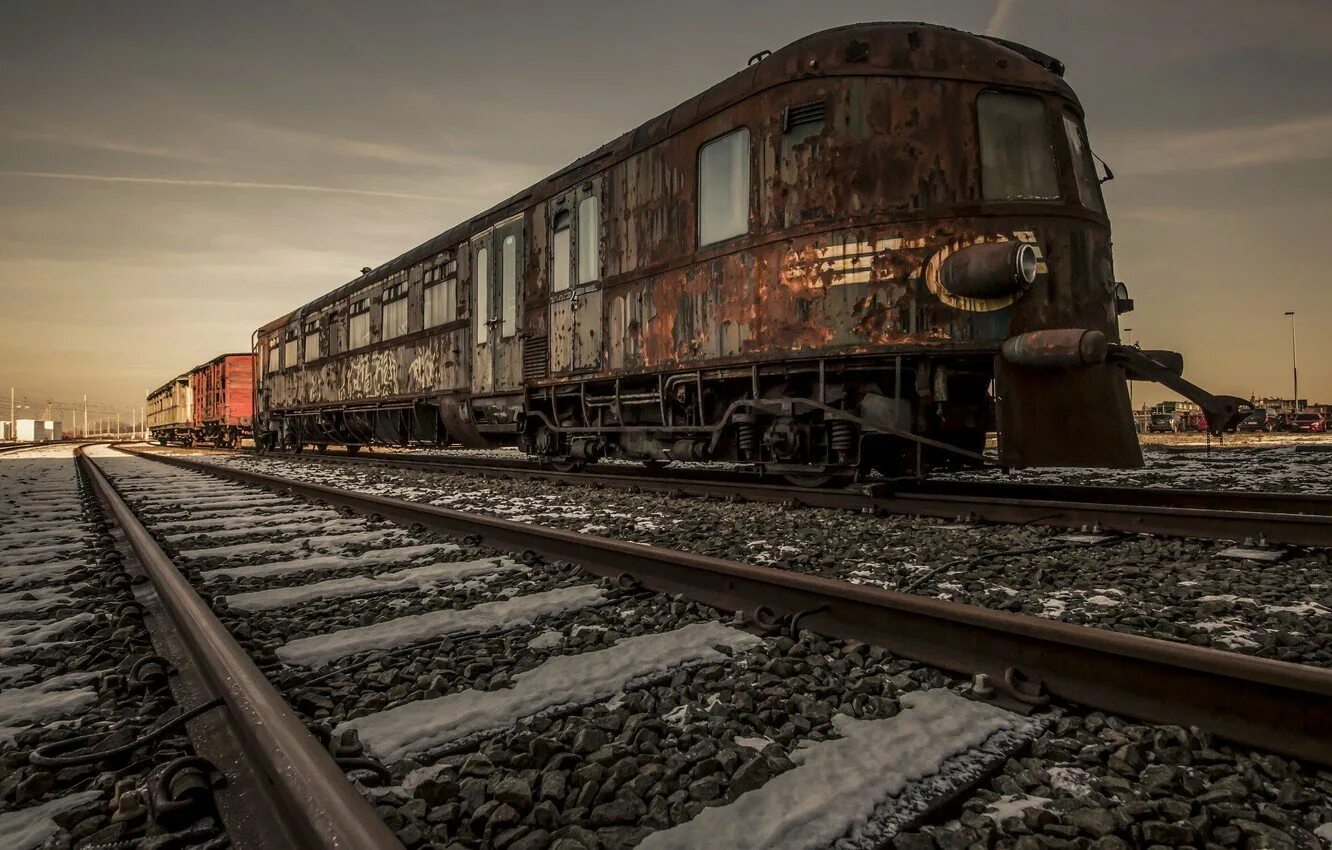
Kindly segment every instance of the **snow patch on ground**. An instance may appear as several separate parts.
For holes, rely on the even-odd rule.
[[[52,818],[63,812],[99,798],[102,792],[95,790],[86,790],[54,799],[36,806],[0,814],[0,845],[11,850],[31,850],[38,847],[57,831],[58,827]]]
[[[1010,713],[944,689],[907,693],[901,699],[903,711],[892,718],[864,721],[837,714],[833,721],[840,738],[819,742],[805,742],[789,756],[798,765],[726,805],[708,808],[686,823],[651,834],[639,845],[640,850],[690,850],[701,847],[724,847],[736,850],[820,850],[850,832],[854,841],[882,803],[900,794],[911,781],[938,773],[946,761],[983,744],[992,734],[1015,726],[1019,719]]]
[[[553,657],[537,668],[515,675],[511,688],[493,691],[464,691],[409,704],[345,722],[335,729],[335,734],[354,728],[369,752],[387,764],[450,743],[505,728],[520,720],[563,706],[586,705],[632,687],[636,681],[685,665],[721,661],[727,657],[714,648],[720,644],[740,651],[760,643],[759,637],[716,623],[698,623],[662,634],[651,634],[624,639],[611,647],[578,655]]]
[[[364,651],[395,648],[456,632],[526,624],[541,616],[591,606],[605,601],[606,597],[602,589],[584,585],[557,589],[501,601],[480,604],[468,609],[446,609],[384,621],[371,625],[293,640],[277,649],[276,656],[285,663],[313,666]]]
[[[272,588],[227,596],[225,601],[231,607],[250,612],[269,610],[295,605],[319,599],[358,596],[412,589],[423,591],[427,588],[476,576],[518,571],[526,572],[527,568],[508,558],[489,558],[473,561],[432,564],[369,576],[355,576],[282,588]]]

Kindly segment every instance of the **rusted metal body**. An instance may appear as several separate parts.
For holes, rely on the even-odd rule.
[[[899,655],[967,675],[985,672],[1002,691],[1005,683],[1029,683],[1011,688],[1033,705],[1054,698],[1157,722],[1199,727],[1248,746],[1332,766],[1332,671],[874,588],[819,577],[501,519],[173,457],[154,456],[156,460],[275,490],[451,535],[478,535],[488,546],[573,562],[598,575],[635,579],[651,590],[682,595],[725,610],[745,612],[758,623],[774,622],[884,647]]]
[[[259,428],[268,444],[514,441],[541,457],[574,464],[604,456],[741,460],[778,472],[883,470],[897,475],[951,462],[976,463],[987,430],[998,430],[1003,465],[1139,466],[1123,369],[1108,360],[1039,369],[1001,356],[1004,340],[1033,331],[1083,331],[1117,341],[1116,293],[1109,232],[1076,97],[1049,56],[962,32],[924,24],[865,24],[830,30],[796,41],[506,201],[257,331]]]
[[[222,354],[190,372],[193,391],[193,424],[195,441],[211,442],[219,447],[234,446],[243,438],[251,435],[253,412],[253,355],[249,353]]]

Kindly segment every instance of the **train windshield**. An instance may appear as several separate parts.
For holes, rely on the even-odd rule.
[[[983,197],[988,200],[1057,200],[1060,195],[1054,150],[1044,102],[1039,97],[1003,92],[984,92],[978,97],[977,105],[979,124]]]
[[[1063,114],[1063,123],[1070,151],[1079,200],[1084,207],[1099,213],[1104,213],[1104,206],[1090,146],[1088,142],[1084,125],[1078,117],[1066,110]]]

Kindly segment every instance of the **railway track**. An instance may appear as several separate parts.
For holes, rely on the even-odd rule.
[[[869,589],[800,575],[161,457],[96,459],[143,528],[136,547],[163,546],[306,724],[331,733],[331,746],[345,766],[366,764],[385,786],[371,793],[401,841],[410,846],[446,835],[469,846],[702,846],[722,835],[730,846],[768,846],[793,829],[809,829],[831,841],[853,829],[878,842],[966,796],[983,774],[1028,745],[1048,738],[1058,715],[1030,710],[1050,701],[1080,712],[1084,706],[1210,731],[1255,748],[1332,764],[1325,728],[1332,708],[1332,672]],[[963,752],[963,758],[934,758],[927,772],[901,761],[903,734]],[[962,696],[975,675],[995,697],[973,701]],[[791,804],[812,794],[827,807],[815,815]],[[984,811],[985,796],[967,803]]]
[[[838,509],[1002,523],[1033,524],[1114,532],[1141,533],[1317,547],[1332,547],[1332,496],[1257,492],[931,480],[923,482],[876,483],[845,489],[804,488],[771,483],[745,472],[688,469],[648,471],[637,465],[602,465],[578,472],[560,472],[521,461],[445,458],[429,455],[359,455],[301,455],[322,462],[384,466],[421,471],[443,471],[509,479],[532,479],[739,500],[775,502]]]

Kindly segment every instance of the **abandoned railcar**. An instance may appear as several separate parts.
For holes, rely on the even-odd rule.
[[[842,26],[757,55],[745,69],[493,208],[256,331],[258,437],[264,446],[425,442],[477,446],[509,441],[556,464],[575,465],[611,455],[652,461],[721,459],[751,463],[802,481],[877,470],[894,475],[980,460],[987,431],[997,431],[1002,465],[1134,466],[1141,463],[1126,391],[1126,376],[1163,381],[1203,404],[1220,423],[1236,415],[1236,399],[1209,395],[1179,378],[1180,357],[1119,346],[1117,315],[1132,304],[1114,276],[1108,220],[1081,107],[1057,60],[1023,46],[932,25],[892,23]]]

